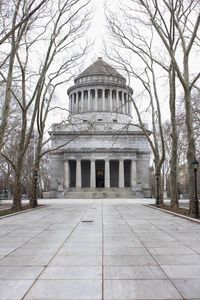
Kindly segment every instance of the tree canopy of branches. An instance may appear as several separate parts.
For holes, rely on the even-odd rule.
[[[71,79],[73,70],[83,57],[86,52],[88,47],[88,43],[86,39],[86,34],[90,21],[91,10],[89,11],[90,0],[72,0],[42,1],[45,6],[40,5],[36,13],[32,14],[32,5],[35,1],[25,0],[27,1],[17,1],[18,7],[17,14],[21,14],[16,20],[11,34],[12,38],[7,37],[9,48],[8,54],[5,49],[4,55],[6,62],[2,65],[1,72],[2,84],[5,88],[5,99],[3,105],[7,107],[7,113],[3,107],[4,116],[7,120],[3,121],[2,140],[5,135],[10,108],[11,99],[17,103],[21,116],[21,125],[19,131],[19,140],[14,159],[10,157],[6,152],[5,140],[2,144],[2,156],[11,164],[15,174],[13,208],[17,210],[21,209],[22,179],[22,175],[24,160],[36,124],[38,129],[35,162],[35,170],[39,171],[46,122],[49,111],[53,109],[52,98],[57,87],[67,82]],[[7,65],[7,58],[9,62]]]
[[[172,146],[171,162],[172,200],[173,205],[177,205],[177,154],[176,102],[178,86],[181,86],[184,94],[185,112],[185,120],[187,135],[187,158],[189,178],[190,210],[192,215],[194,211],[195,192],[194,173],[191,163],[196,156],[196,152],[193,123],[193,109],[191,93],[198,82],[200,75],[199,70],[192,64],[191,59],[199,49],[199,39],[198,32],[200,21],[199,2],[195,0],[190,1],[170,0],[163,0],[162,2],[155,0],[128,0],[123,2],[117,15],[112,12],[107,15],[108,23],[111,29],[115,44],[115,53],[118,61],[123,61],[123,67],[131,74],[138,78],[143,80],[147,69],[152,61],[155,66],[154,72],[155,84],[159,79],[157,74],[161,73],[163,77],[167,75],[161,72],[160,68],[168,74],[168,79],[165,78],[169,85],[168,94],[172,126],[171,130]],[[149,65],[145,66],[144,63],[139,70],[135,70],[134,65],[139,59]],[[123,17],[123,22],[120,22],[120,17]],[[154,87],[154,82],[149,84]],[[161,103],[160,96],[158,101]]]

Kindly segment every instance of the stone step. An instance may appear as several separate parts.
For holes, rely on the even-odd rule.
[[[85,189],[80,190],[72,189],[69,191],[65,191],[64,194],[64,198],[68,198],[77,199],[81,198],[86,199],[86,198],[90,199],[109,198],[135,198],[139,196],[135,194],[135,193],[128,188],[122,189],[117,188],[105,189],[100,188],[91,190],[91,189],[83,188]]]

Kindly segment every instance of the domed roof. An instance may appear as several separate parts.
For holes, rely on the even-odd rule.
[[[98,59],[87,68],[77,77],[76,77],[75,81],[80,78],[82,77],[96,75],[109,75],[119,77],[122,79],[126,79],[110,65],[103,60],[102,57],[99,57]]]

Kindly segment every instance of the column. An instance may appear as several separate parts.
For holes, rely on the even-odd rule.
[[[75,95],[76,99],[76,100],[75,113],[79,112],[78,111],[78,93],[75,93],[76,97]]]
[[[95,160],[93,160],[95,159],[91,160],[90,173],[90,186],[91,188],[95,188],[96,186],[96,171],[95,164]]]
[[[73,112],[72,111],[72,104],[71,106],[72,102],[72,96],[70,94],[69,99],[69,113]]]
[[[84,110],[84,91],[85,90],[81,91],[81,112],[85,111]]]
[[[102,110],[105,111],[105,91],[106,90],[102,89]]]
[[[137,173],[136,164],[136,160],[132,160],[131,163],[131,186],[132,190],[135,190],[136,189],[137,181],[136,183],[137,177]]]
[[[110,102],[110,110],[112,113],[113,109],[113,97],[112,99],[113,94],[112,90],[109,90]]]
[[[98,96],[98,90],[95,89],[95,106],[94,111],[97,111],[98,106],[97,102]]]
[[[116,111],[119,112],[120,111],[119,106],[120,108],[119,99],[119,92],[120,91],[116,90]]]
[[[131,105],[132,101],[131,103],[131,98],[132,97],[128,96],[128,114],[131,115]]]
[[[127,93],[124,94],[125,100],[125,112],[127,115],[128,111],[128,102]]]
[[[81,160],[79,159],[77,160],[76,161],[76,188],[81,188]]]
[[[107,158],[105,161],[105,188],[110,188],[110,162]]]
[[[71,97],[71,113],[73,113],[74,109],[74,94],[72,94]]]
[[[69,164],[68,160],[64,162],[64,189],[67,190],[69,189]]]
[[[124,163],[123,159],[120,159],[119,162],[119,186],[120,188],[124,188]]]
[[[88,112],[91,111],[91,107],[90,100],[91,102],[90,92],[90,88],[88,91]]]
[[[122,112],[125,113],[126,113],[126,106],[125,97],[125,93],[122,92]]]

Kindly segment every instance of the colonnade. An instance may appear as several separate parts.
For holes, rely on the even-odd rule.
[[[118,181],[118,187],[120,188],[124,188],[125,186],[125,170],[124,159],[119,159],[118,162],[119,162],[118,175],[119,180]],[[96,163],[95,159],[91,159],[90,162],[90,188],[96,188]],[[110,160],[105,158],[104,163],[104,184],[105,188],[110,188]],[[81,187],[82,189],[82,175],[81,160],[77,158],[76,163],[76,180],[75,187],[80,189]],[[135,189],[136,185],[137,172],[136,169],[136,160],[131,160],[130,173],[130,186]],[[69,162],[67,159],[64,163],[64,188],[68,190],[70,185],[70,177]]]
[[[69,108],[71,113],[78,113],[94,111],[98,111],[117,112],[121,113],[130,114],[131,113],[130,109],[130,105],[131,101],[127,91],[123,91],[118,89],[89,89],[87,90],[81,90],[74,92],[69,95],[70,101],[70,106]]]

